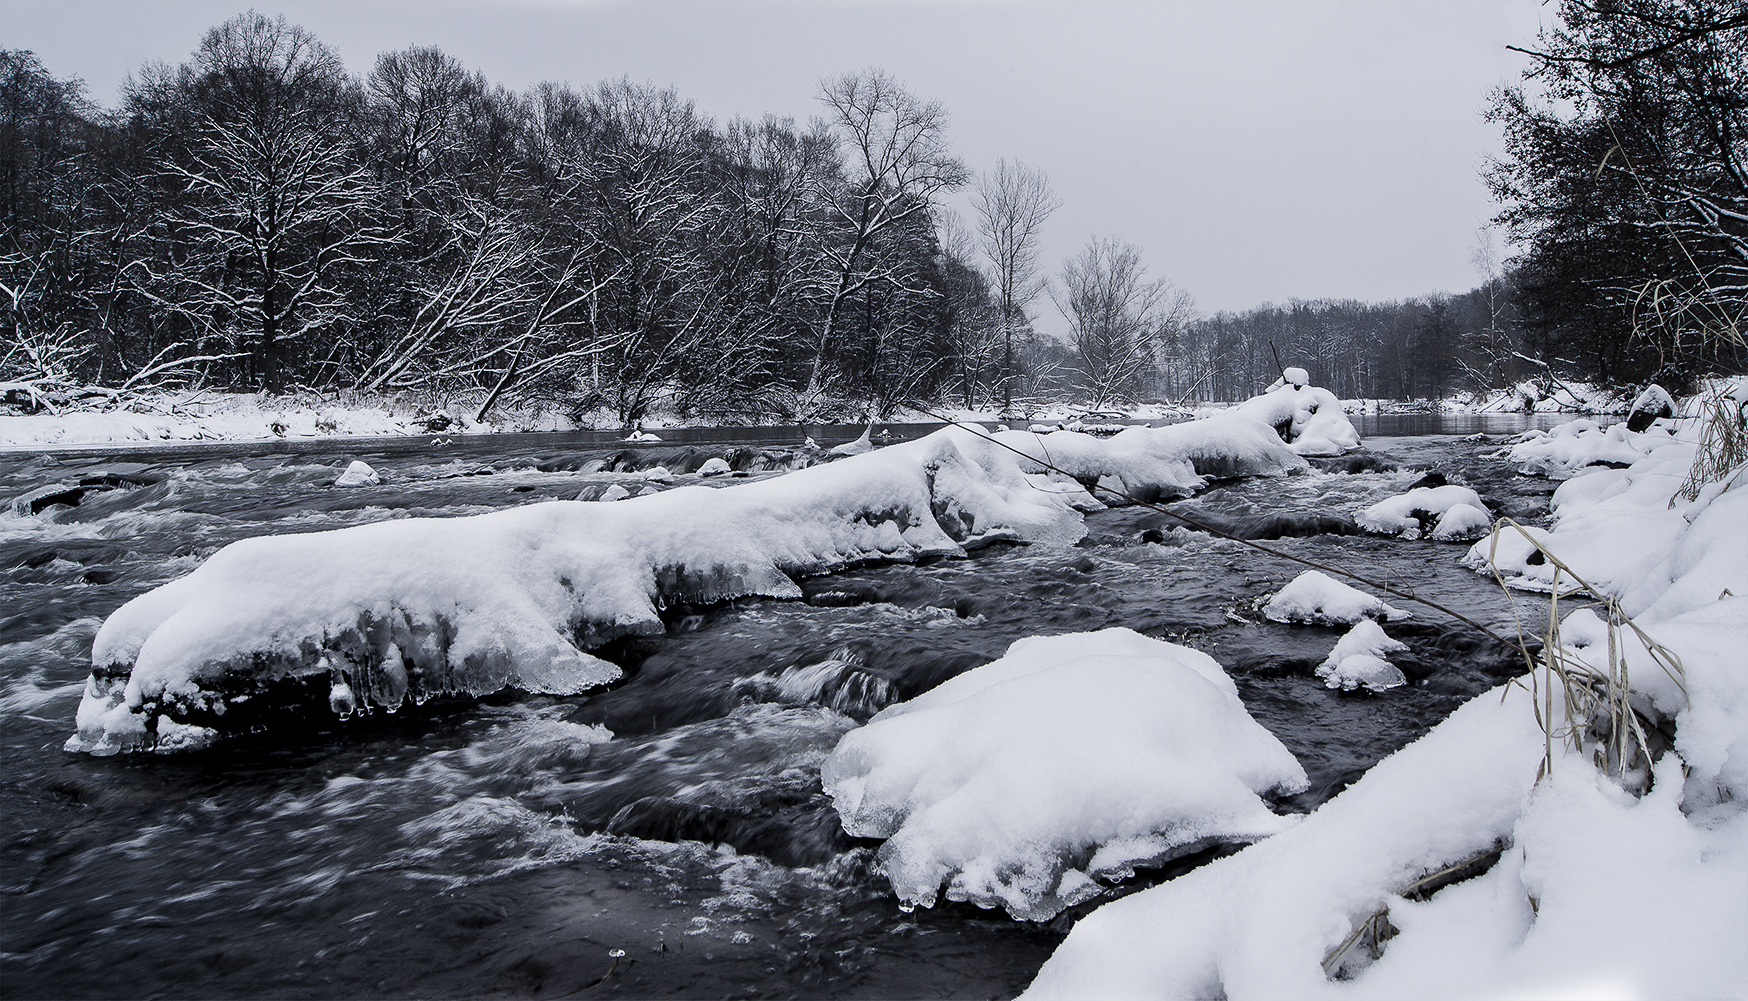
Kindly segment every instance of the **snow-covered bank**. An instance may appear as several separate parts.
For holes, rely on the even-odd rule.
[[[1286,832],[1158,887],[1104,906],[1081,921],[1040,973],[1026,997],[1495,997],[1500,996],[1741,997],[1748,993],[1748,733],[1748,482],[1748,464],[1722,471],[1693,500],[1677,496],[1700,446],[1703,425],[1692,420],[1642,436],[1604,431],[1594,447],[1632,446],[1639,456],[1626,468],[1590,467],[1556,492],[1554,526],[1535,535],[1550,552],[1614,596],[1639,628],[1680,659],[1679,678],[1626,627],[1614,632],[1588,607],[1569,613],[1562,624],[1563,654],[1607,675],[1623,676],[1647,728],[1673,732],[1672,744],[1649,769],[1642,757],[1609,775],[1592,763],[1612,735],[1607,716],[1564,723],[1561,697],[1550,699],[1552,736],[1538,725],[1538,702],[1559,685],[1545,670],[1477,698]],[[1553,562],[1507,529],[1497,543],[1501,569],[1518,586],[1551,586]],[[1467,559],[1483,569],[1493,542],[1482,540]],[[1741,422],[1742,393],[1727,418]]]
[[[323,533],[247,539],[220,550],[190,575],[136,598],[110,616],[93,644],[93,672],[70,748],[98,752],[198,744],[220,728],[250,724],[266,709],[321,699],[342,713],[452,692],[480,694],[508,686],[559,694],[581,691],[617,678],[618,668],[585,652],[620,635],[661,631],[660,608],[673,602],[708,603],[744,595],[799,596],[795,578],[862,562],[951,554],[994,540],[1071,544],[1085,533],[1080,510],[1102,506],[1073,479],[1045,474],[1026,449],[1073,453],[1073,475],[1155,495],[1187,492],[1208,477],[1281,474],[1305,468],[1267,426],[1236,414],[1183,425],[1126,432],[1107,442],[1071,434],[990,436],[953,426],[924,438],[766,480],[718,489],[692,485],[613,503],[550,502],[459,519],[406,519]]]
[[[1022,639],[999,660],[971,670],[907,702],[889,706],[863,727],[847,733],[821,770],[824,785],[852,836],[888,839],[879,851],[880,864],[904,906],[932,906],[945,883],[946,898],[1003,907],[1014,917],[1041,921],[1102,892],[1107,881],[1131,876],[1137,865],[1150,865],[1218,843],[1254,841],[1288,828],[1294,818],[1271,813],[1258,794],[1299,792],[1307,784],[1304,770],[1282,744],[1248,714],[1223,668],[1204,653],[1117,628],[1097,632]]]
[[[400,399],[379,398],[329,399],[310,393],[283,395],[183,392],[132,397],[122,406],[101,409],[75,406],[42,412],[0,417],[0,448],[51,449],[94,445],[199,441],[252,441],[330,437],[370,437],[568,428],[571,424],[560,415],[533,412],[509,414],[497,424],[477,424],[463,408],[444,409]]]

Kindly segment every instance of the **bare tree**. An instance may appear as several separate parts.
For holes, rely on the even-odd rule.
[[[302,28],[249,11],[208,30],[191,66],[148,74],[128,95],[135,107],[166,103],[183,107],[182,120],[157,121],[165,136],[151,162],[158,182],[169,192],[154,233],[166,252],[129,262],[128,275],[140,292],[163,309],[186,319],[196,332],[238,340],[251,335],[260,385],[273,392],[281,388],[281,357],[288,344],[347,317],[347,295],[333,276],[367,245],[389,240],[376,226],[377,207],[368,172],[330,120],[360,98],[337,55]]]
[[[1132,397],[1153,361],[1156,342],[1168,318],[1172,287],[1166,280],[1148,280],[1139,249],[1132,244],[1094,237],[1078,256],[1065,262],[1058,282],[1049,287],[1051,298],[1070,326],[1083,385],[1094,408],[1113,400]]]
[[[978,218],[982,248],[991,263],[1001,327],[1002,365],[1000,378],[1004,413],[1012,407],[1012,385],[1015,375],[1014,333],[1026,325],[1025,308],[1043,288],[1043,278],[1038,266],[1038,244],[1044,222],[1061,203],[1052,190],[1044,173],[1019,162],[999,159],[994,171],[979,179],[973,202]]]
[[[944,136],[948,115],[938,102],[921,100],[882,70],[867,69],[822,83],[820,98],[829,111],[829,124],[844,148],[852,179],[844,186],[828,186],[822,193],[841,235],[823,249],[831,280],[812,353],[802,407],[809,410],[823,393],[826,363],[846,300],[872,284],[902,280],[894,270],[882,267],[870,252],[877,237],[928,209],[936,193],[964,185],[968,173],[948,147]]]

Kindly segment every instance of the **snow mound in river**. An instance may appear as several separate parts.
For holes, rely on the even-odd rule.
[[[1323,625],[1353,625],[1368,616],[1392,619],[1408,617],[1408,613],[1388,605],[1380,599],[1341,582],[1317,570],[1308,570],[1301,574],[1266,601],[1261,608],[1265,617],[1275,622]]]
[[[1345,414],[1340,400],[1327,389],[1290,383],[1282,384],[1235,407],[1236,412],[1257,419],[1274,428],[1280,436],[1297,454],[1321,456],[1337,455],[1360,446],[1360,437]],[[1293,373],[1303,376],[1303,370],[1293,369]]]
[[[110,617],[93,643],[93,670],[70,749],[100,752],[197,744],[206,732],[262,725],[266,709],[330,703],[339,711],[389,709],[444,693],[484,694],[507,686],[547,693],[576,693],[617,679],[619,668],[586,652],[620,635],[662,632],[661,607],[671,603],[710,603],[748,595],[800,597],[794,578],[864,562],[964,553],[966,547],[999,540],[1071,544],[1085,533],[1079,511],[1101,507],[1074,481],[1044,475],[1015,453],[964,428],[949,428],[928,437],[770,479],[721,489],[690,485],[614,503],[550,502],[462,518],[397,520],[330,532],[247,539],[223,548],[188,576],[133,599]],[[1286,472],[1300,462],[1256,422],[1235,420],[1188,432],[1157,428],[1152,446],[1113,445],[1102,460],[1088,449],[1085,461],[1139,489],[1175,490],[1216,443],[1232,450],[1225,465],[1251,472]],[[328,699],[341,685],[352,698]]]
[[[879,852],[880,865],[907,906],[933,906],[944,884],[947,898],[1004,908],[1017,919],[1043,920],[1102,891],[1101,879],[1131,875],[1133,869],[1222,842],[1255,840],[1288,828],[1293,820],[1270,812],[1258,794],[1304,789],[1307,776],[1289,751],[1245,711],[1232,681],[1215,661],[1199,652],[1116,627],[1095,633],[1021,639],[999,660],[962,674],[917,698],[885,708],[868,725],[846,734],[821,770],[824,784],[852,836],[888,839]]]

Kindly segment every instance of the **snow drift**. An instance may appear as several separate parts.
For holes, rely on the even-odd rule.
[[[407,519],[321,533],[247,539],[221,549],[190,575],[137,597],[110,616],[93,643],[93,669],[69,749],[94,752],[194,746],[221,729],[259,725],[267,709],[324,700],[339,713],[384,709],[446,693],[484,694],[507,686],[548,693],[576,693],[617,679],[618,667],[587,652],[621,635],[661,632],[660,608],[670,603],[710,603],[748,595],[799,597],[796,578],[863,562],[952,554],[995,540],[1070,544],[1085,534],[1079,510],[1101,507],[1074,481],[1027,471],[1041,467],[965,428],[950,427],[917,441],[727,489],[684,487],[613,503],[560,501],[456,519]],[[1258,423],[1237,418],[1143,432],[1078,447],[1082,472],[1117,477],[1135,490],[1173,491],[1199,480],[1198,465],[1230,475],[1289,472],[1303,464]]]
[[[883,709],[868,725],[846,734],[821,771],[848,834],[888,839],[877,856],[898,897],[908,906],[933,906],[944,884],[947,898],[1004,908],[1017,919],[1043,920],[1101,892],[1107,879],[1216,843],[1256,840],[1288,828],[1294,819],[1271,813],[1258,794],[1304,789],[1307,776],[1289,751],[1247,713],[1230,678],[1214,660],[1199,652],[1116,627],[1095,633],[1021,639],[1002,658],[954,678],[919,697]]]

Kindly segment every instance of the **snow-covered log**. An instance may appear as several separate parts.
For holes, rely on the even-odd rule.
[[[69,748],[97,753],[201,744],[219,729],[260,725],[262,710],[326,699],[337,712],[387,708],[445,693],[483,694],[505,687],[573,694],[618,678],[618,667],[585,652],[619,636],[662,631],[659,609],[670,603],[710,603],[748,595],[799,597],[796,578],[858,563],[951,554],[994,540],[1070,544],[1085,534],[1080,512],[1100,507],[1078,484],[1027,471],[1023,458],[965,428],[954,427],[919,440],[770,479],[723,488],[684,487],[613,503],[555,501],[464,518],[398,520],[322,533],[246,539],[223,548],[188,576],[133,599],[110,617],[93,642],[93,671]],[[1149,448],[1113,438],[1102,461],[1090,449],[1080,458],[1136,490],[1177,491],[1220,442],[1232,454],[1216,464],[1259,473],[1286,471],[1302,460],[1269,442],[1273,434],[1253,421],[1211,422],[1191,430],[1155,429]]]

